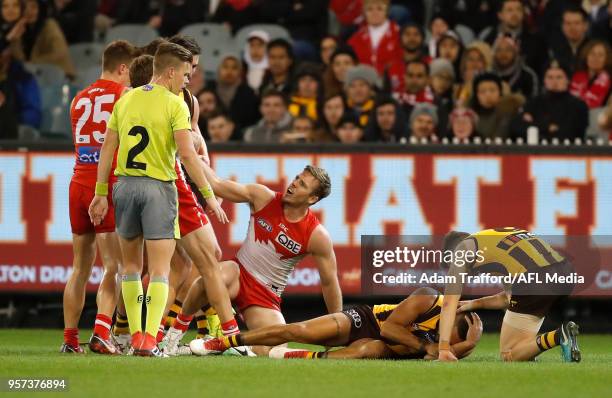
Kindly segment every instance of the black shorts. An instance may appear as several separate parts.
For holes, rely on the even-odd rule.
[[[508,310],[517,313],[533,315],[541,318],[546,316],[552,306],[558,301],[570,295],[573,289],[573,285],[567,284],[555,284],[549,283],[542,286],[538,294],[533,294],[533,286],[518,286],[514,285],[512,289],[512,295]],[[566,276],[573,272],[573,267],[569,261],[563,261],[563,262],[549,266],[543,269],[543,279],[546,273],[554,273]]]
[[[372,308],[366,305],[355,305],[341,312],[351,321],[351,327],[348,344],[364,338],[377,339],[381,341],[380,328],[375,318]]]

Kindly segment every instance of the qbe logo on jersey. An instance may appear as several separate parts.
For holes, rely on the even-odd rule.
[[[287,235],[283,232],[279,232],[275,239],[277,243],[278,243],[284,247],[292,253],[297,255],[300,251],[302,246]]]

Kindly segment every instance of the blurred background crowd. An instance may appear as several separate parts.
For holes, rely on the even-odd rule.
[[[612,140],[612,103],[610,99],[612,64],[612,2],[603,0],[153,0],[0,0],[0,139],[71,138],[69,108],[73,95],[100,76],[100,56],[106,43],[122,38],[142,47],[158,36],[166,37],[181,33],[194,37],[202,47],[201,62],[188,87],[199,99],[199,125],[204,137],[212,142],[381,142],[396,143],[507,140],[525,140],[535,126],[539,138],[574,143],[578,139]]]

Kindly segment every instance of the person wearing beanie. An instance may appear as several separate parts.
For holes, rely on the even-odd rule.
[[[371,66],[363,65],[359,65],[351,68],[347,71],[345,82],[345,88],[348,108],[358,115],[361,126],[365,127],[368,122],[370,114],[374,106],[374,100],[376,89],[380,84],[379,78],[376,72]]]
[[[497,73],[508,85],[513,93],[517,93],[522,95],[526,98],[531,98],[539,93],[539,85],[538,78],[534,70],[527,66],[521,55],[519,46],[512,37],[503,35],[498,37],[493,48],[493,71]]]
[[[230,117],[236,124],[236,129],[241,130],[250,125],[254,124],[259,118],[258,106],[259,102],[255,93],[243,79],[243,65],[238,55],[233,53],[228,53],[222,56],[218,69],[216,79],[206,83],[206,87],[214,90],[221,102],[222,107],[227,110]]]
[[[400,30],[397,24],[388,18],[390,0],[363,0],[363,12],[365,19],[365,24],[349,38],[348,43],[356,53],[360,63],[373,66],[382,77],[385,73],[390,80],[392,92],[401,92],[404,72],[403,57],[400,36]]]
[[[524,104],[524,97],[515,94],[503,95],[503,88],[502,79],[494,73],[490,72],[485,72],[476,76],[473,81],[473,93],[470,104],[472,109],[478,116],[478,122],[476,128],[480,135],[485,138],[505,138],[509,136],[509,127],[511,120],[517,115],[519,108]]]
[[[476,129],[478,121],[478,117],[474,111],[468,108],[459,107],[452,111],[449,116],[450,124],[449,138],[456,138],[460,140],[471,139],[480,136]]]
[[[340,120],[338,124],[337,131],[337,137],[341,143],[352,144],[362,141],[364,134],[364,129],[360,122],[358,115],[353,112],[349,111],[344,114]]]
[[[420,139],[421,138],[427,138],[431,141],[437,141],[436,133],[438,124],[437,110],[434,105],[426,103],[416,104],[413,109],[409,119],[410,131],[410,136]]]
[[[308,63],[304,63],[298,68],[292,85],[295,89],[293,94],[290,99],[288,108],[291,115],[295,117],[300,116],[306,116],[315,121],[318,119],[318,101],[320,97],[321,85],[320,69],[318,65]]]
[[[448,127],[448,117],[454,106],[454,96],[455,72],[452,64],[447,59],[439,58],[432,61],[430,65],[430,83],[434,96],[434,105],[437,105],[440,130],[441,132]]]
[[[406,116],[401,107],[391,96],[383,96],[376,99],[374,110],[364,134],[364,141],[373,142],[383,142],[396,143],[408,138],[408,133]]]
[[[425,44],[425,34],[421,25],[414,23],[408,23],[401,28],[401,43],[403,51],[403,59],[405,63],[413,61],[422,61],[429,65],[432,59],[426,50]]]
[[[347,46],[342,46],[334,51],[330,58],[330,62],[327,66],[323,76],[323,88],[325,96],[327,97],[343,93],[344,89],[344,84],[347,70],[352,67],[356,66],[359,63],[356,55],[352,48]]]
[[[511,128],[512,132],[516,136],[525,138],[527,129],[532,126],[538,127],[540,139],[550,140],[554,138],[561,140],[567,139],[584,138],[589,121],[588,108],[585,102],[569,93],[569,73],[558,61],[553,60],[547,68],[544,77],[544,92],[528,101],[524,107],[522,114],[513,121]]]

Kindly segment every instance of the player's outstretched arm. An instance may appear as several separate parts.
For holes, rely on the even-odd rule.
[[[311,235],[309,243],[308,251],[313,257],[318,268],[320,279],[322,292],[329,314],[342,311],[342,294],[337,273],[337,264],[332,242],[328,232],[322,225],[318,225]]]
[[[466,315],[466,319],[468,323],[469,328],[468,329],[467,335],[465,340],[458,343],[452,345],[452,350],[458,359],[464,358],[471,354],[478,343],[481,337],[483,329],[482,322],[478,315],[474,312]]]
[[[431,307],[432,303],[432,295],[424,294],[414,294],[401,302],[392,312],[385,322],[381,325],[381,336],[398,344],[404,345],[415,353],[420,353],[427,354],[433,357],[437,352],[437,347],[433,344],[426,344],[411,333],[407,331],[419,314]]]
[[[241,184],[231,180],[220,179],[215,173],[209,165],[202,161],[200,164],[214,192],[220,197],[235,203],[249,203],[256,212],[262,208],[274,198],[274,192],[262,184]]]
[[[107,198],[108,192],[108,184],[109,176],[112,165],[113,158],[119,144],[118,134],[115,130],[108,128],[107,129],[101,151],[97,172],[96,190],[94,198],[91,203],[89,209],[89,214],[91,222],[95,225],[99,225],[105,217],[108,210],[108,202]]]
[[[182,164],[184,165],[189,175],[195,183],[206,200],[208,208],[214,212],[218,220],[222,223],[227,223],[228,219],[224,211],[218,203],[206,177],[200,166],[200,161],[193,145],[192,137],[189,130],[178,130],[174,132],[174,137]]]
[[[511,293],[507,291],[503,291],[497,294],[463,302],[460,302],[460,306],[457,311],[457,313],[466,312],[482,309],[495,309],[504,310],[508,308],[510,304]]]
[[[445,290],[444,299],[440,316],[439,331],[439,354],[438,359],[441,361],[456,361],[457,359],[454,354],[450,351],[450,338],[455,319],[456,313],[462,290],[461,273],[467,272],[467,265],[463,263],[458,264],[452,261],[447,275],[454,277],[456,282],[447,284]],[[475,252],[476,248],[475,243],[470,239],[466,239],[459,243],[455,249],[455,252],[462,252],[464,253],[468,251]],[[464,258],[460,256],[454,256],[454,258]]]

